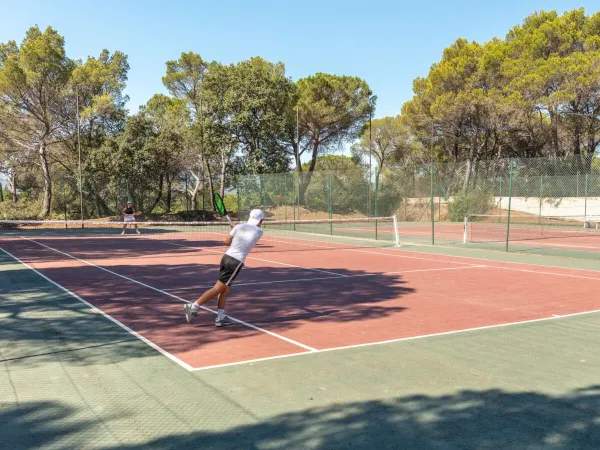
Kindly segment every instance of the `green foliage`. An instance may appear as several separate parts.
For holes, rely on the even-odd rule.
[[[463,222],[465,216],[472,214],[487,214],[494,206],[494,197],[490,192],[484,191],[475,191],[467,194],[463,193],[460,193],[454,196],[448,203],[448,210],[449,220],[455,222]]]
[[[225,205],[227,212],[233,215],[237,215],[238,213],[238,196],[235,194],[231,193],[224,195],[223,201]]]

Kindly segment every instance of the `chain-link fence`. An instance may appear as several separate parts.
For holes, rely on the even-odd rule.
[[[397,216],[401,242],[409,244],[467,244],[514,251],[523,251],[556,255],[600,259],[600,230],[596,228],[600,218],[600,160],[575,157],[510,159],[453,163],[442,163],[386,168],[378,174],[375,169],[369,178],[369,169],[359,166],[343,171],[257,175],[238,177],[232,192],[240,219],[245,219],[252,208],[263,208],[268,218],[276,220],[299,220]]]

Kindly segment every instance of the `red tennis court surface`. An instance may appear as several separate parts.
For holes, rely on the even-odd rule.
[[[599,310],[597,290],[600,285],[600,272],[498,262],[480,259],[424,254],[393,249],[302,242],[290,246],[267,239],[251,254],[228,299],[227,313],[238,322],[229,328],[214,328],[214,311],[201,311],[193,325],[186,324],[182,303],[194,300],[215,281],[223,248],[217,245],[201,248],[186,245],[185,241],[165,242],[127,236],[101,239],[28,238],[5,240],[0,244],[11,255],[89,304],[181,365],[191,370],[264,359],[311,353],[483,327],[490,327]],[[214,302],[206,305],[211,309],[216,307]]]

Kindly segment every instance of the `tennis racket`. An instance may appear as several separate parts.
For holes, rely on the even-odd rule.
[[[220,195],[220,194],[215,192],[214,195],[214,200],[216,208],[220,215],[226,218],[231,226],[233,227],[232,221],[231,220],[225,207],[223,200]]]

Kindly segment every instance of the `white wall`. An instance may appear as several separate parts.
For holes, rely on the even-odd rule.
[[[541,216],[585,216],[600,217],[600,197],[588,197],[586,206],[586,199],[579,197],[564,197],[560,198],[544,198],[541,202]],[[540,199],[533,197],[513,197],[511,201],[511,211],[516,211],[536,215],[540,214]],[[495,197],[495,200],[505,211],[508,207],[508,197]]]

